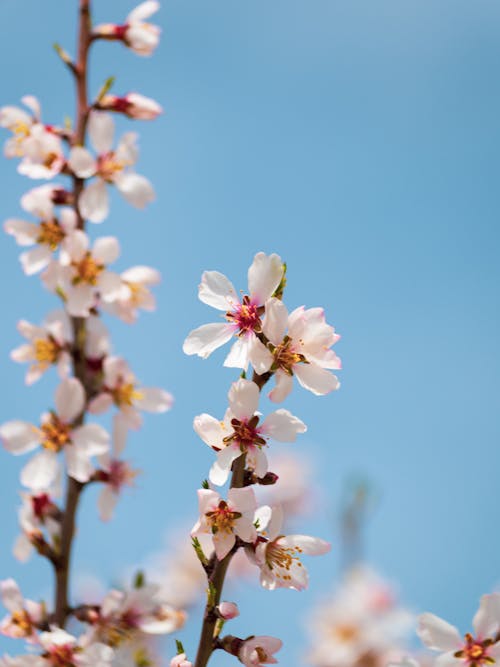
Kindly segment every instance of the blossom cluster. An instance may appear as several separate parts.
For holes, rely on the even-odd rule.
[[[101,40],[117,41],[141,56],[152,54],[159,41],[160,29],[147,21],[160,7],[157,1],[147,0],[134,9],[121,24],[91,25],[91,0],[81,0],[76,63],[58,46],[58,53],[76,81],[78,94],[75,122],[59,126],[43,120],[40,102],[31,94],[22,98],[23,107],[9,106],[0,107],[0,127],[12,132],[4,147],[6,157],[18,160],[18,173],[41,183],[22,195],[20,205],[26,215],[6,220],[3,228],[23,249],[19,260],[26,276],[40,275],[42,284],[60,300],[60,308],[48,314],[40,325],[21,319],[17,328],[25,341],[10,354],[14,361],[27,364],[26,385],[32,385],[54,366],[59,377],[53,404],[35,421],[18,418],[0,425],[0,437],[6,450],[17,456],[34,452],[20,472],[22,506],[19,510],[20,534],[14,545],[14,555],[24,562],[34,550],[52,563],[56,581],[54,602],[37,603],[24,599],[18,584],[10,578],[0,582],[0,595],[8,613],[0,626],[3,635],[24,640],[31,646],[29,654],[0,658],[1,667],[72,667],[120,665],[133,667],[146,659],[137,655],[142,640],[150,635],[169,634],[183,625],[185,613],[165,602],[157,586],[140,578],[131,590],[110,590],[99,604],[74,604],[68,599],[69,559],[75,528],[75,513],[82,492],[88,484],[101,485],[97,506],[102,520],[110,520],[122,489],[133,483],[136,472],[124,456],[128,430],[141,428],[143,412],[161,413],[171,409],[173,397],[165,390],[141,385],[125,359],[114,353],[102,314],[134,324],[140,310],[155,310],[155,298],[150,289],[160,281],[159,271],[140,264],[119,272],[112,267],[121,253],[118,238],[109,235],[92,239],[86,223],[104,223],[110,212],[110,191],[115,188],[131,206],[142,209],[155,198],[151,182],[134,170],[138,160],[137,133],[128,131],[115,143],[115,117],[118,113],[129,119],[153,120],[163,111],[156,101],[134,91],[120,96],[110,94],[111,80],[105,83],[93,101],[87,95],[88,50]],[[85,625],[79,637],[64,629],[70,619]],[[111,433],[93,417],[112,411]]]

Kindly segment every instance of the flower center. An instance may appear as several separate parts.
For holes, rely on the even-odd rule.
[[[254,649],[257,655],[259,663],[261,663],[267,661],[269,657],[267,653],[262,647],[258,646]]]
[[[271,370],[275,371],[280,369],[289,375],[293,375],[293,366],[299,363],[307,363],[306,357],[294,350],[291,337],[285,336],[282,343],[281,343],[273,349],[274,361]]]
[[[58,159],[59,158],[58,154],[52,151],[45,154],[43,161],[43,166],[50,169]]]
[[[62,422],[55,413],[51,413],[49,420],[43,423],[40,428],[42,437],[41,444],[47,450],[55,452],[59,452],[66,445],[71,442],[71,430],[69,425]]]
[[[353,624],[340,624],[332,627],[332,633],[336,638],[342,642],[348,643],[354,641],[359,636],[359,631],[357,627]]]
[[[109,183],[113,183],[116,177],[125,167],[125,162],[117,160],[115,152],[111,151],[98,157],[98,172],[102,179]]]
[[[68,644],[67,644],[65,645],[56,645],[51,647],[48,652],[48,658],[53,666],[54,667],[71,667],[75,664],[74,655],[79,649]]]
[[[135,401],[139,400],[143,397],[142,393],[136,390],[134,383],[124,383],[120,382],[110,391],[114,402],[118,407],[125,406],[132,406]]]
[[[231,533],[232,531],[235,520],[241,517],[241,513],[232,511],[229,508],[226,502],[222,500],[216,509],[205,514],[207,521],[211,528],[212,533],[215,534],[219,532]]]
[[[226,318],[238,326],[238,336],[251,331],[261,331],[261,322],[257,305],[251,302],[249,296],[244,296],[242,302],[236,306],[234,310],[226,312]]]
[[[129,300],[132,306],[138,306],[143,302],[144,297],[147,293],[147,289],[140,283],[137,283],[125,281],[124,282],[130,290],[130,295]]]
[[[113,460],[110,465],[108,480],[108,483],[112,486],[115,491],[119,491],[123,485],[131,485],[134,479],[138,474],[136,470],[131,469],[125,461]]]
[[[31,496],[31,500],[32,508],[33,512],[38,519],[41,520],[43,519],[46,511],[51,505],[50,497],[46,494],[41,494],[37,496]]]
[[[54,363],[57,361],[61,347],[51,337],[47,338],[34,339],[34,352],[36,360],[42,365],[46,365]]]
[[[47,245],[49,246],[51,250],[55,251],[65,236],[65,232],[56,220],[46,221],[40,223],[40,232],[36,243]]]
[[[255,414],[249,421],[240,421],[234,417],[231,421],[234,430],[232,434],[224,438],[223,442],[227,445],[231,444],[232,442],[239,445],[242,452],[255,445],[262,446],[266,445],[266,441],[261,436],[256,428],[260,418]]]
[[[86,252],[81,260],[72,262],[72,265],[75,271],[75,275],[72,281],[74,285],[85,283],[94,286],[97,284],[97,280],[100,274],[104,269],[104,265],[97,264],[90,252]]]
[[[465,643],[463,649],[454,654],[455,657],[464,659],[471,667],[474,667],[485,664],[490,665],[495,663],[495,659],[488,655],[488,648],[493,643],[493,639],[486,639],[482,641],[477,640],[468,632],[465,636]]]
[[[280,546],[276,542],[272,542],[267,546],[266,553],[266,563],[271,570],[277,570],[273,573],[276,578],[286,581],[290,581],[292,577],[289,573],[294,563],[298,566],[303,567],[296,553],[301,549]]]
[[[27,637],[31,635],[33,631],[33,625],[30,617],[27,611],[23,609],[19,611],[14,612],[11,617],[11,623],[15,626],[18,633],[19,633],[19,637]]]

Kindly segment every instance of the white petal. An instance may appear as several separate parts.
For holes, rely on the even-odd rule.
[[[6,449],[13,454],[17,455],[26,453],[35,449],[40,442],[40,437],[38,432],[33,425],[22,421],[10,421],[3,424],[0,428],[0,436]]]
[[[219,531],[213,535],[213,541],[216,555],[218,560],[222,560],[229,552],[235,544],[235,535],[231,532]]]
[[[116,187],[126,200],[130,204],[135,207],[141,209],[155,200],[155,192],[149,180],[142,176],[133,172],[129,172],[121,175],[115,182]]]
[[[319,538],[302,535],[288,535],[279,539],[278,543],[292,549],[298,549],[302,552],[308,555],[322,555],[328,553],[331,549],[331,544]]]
[[[283,275],[283,264],[281,259],[276,253],[268,256],[261,252],[255,255],[253,262],[248,271],[248,285],[251,298],[260,305],[264,304],[272,295],[280,283]]]
[[[101,414],[107,411],[113,404],[113,400],[110,394],[104,392],[99,394],[94,398],[90,402],[88,406],[88,411],[93,414]]]
[[[228,394],[229,403],[231,411],[238,420],[249,419],[253,417],[258,408],[260,392],[256,384],[248,380],[242,378],[232,384]]]
[[[55,403],[58,416],[66,423],[70,423],[74,421],[76,417],[80,415],[83,410],[85,403],[85,392],[81,383],[77,378],[67,378],[62,381],[56,389],[55,398]]]
[[[40,245],[20,255],[20,261],[23,269],[26,275],[33,275],[48,266],[52,256],[52,252],[48,246]]]
[[[229,475],[233,461],[241,456],[241,452],[237,447],[229,446],[226,447],[218,454],[217,459],[213,464],[210,470],[209,479],[212,483],[218,486],[221,486],[225,484]]]
[[[194,418],[193,425],[195,431],[204,442],[211,447],[214,447],[220,449],[224,448],[223,438],[230,434],[224,424],[210,415],[204,413]]]
[[[81,455],[90,456],[103,454],[109,450],[109,435],[103,427],[97,424],[91,423],[82,425],[73,431],[72,436],[72,440],[75,448],[79,451]]]
[[[33,547],[27,536],[23,533],[19,535],[14,544],[13,550],[13,554],[15,558],[21,562],[26,562],[29,558],[33,550]]]
[[[33,457],[26,465],[21,472],[21,483],[28,488],[35,490],[43,490],[50,486],[57,476],[58,472],[58,465],[57,456],[54,452],[44,449]]]
[[[92,308],[95,302],[94,288],[90,285],[85,285],[76,285],[67,291],[67,300],[66,305],[69,315],[77,317],[88,317],[90,313],[90,308]]]
[[[120,245],[118,239],[112,236],[105,237],[101,237],[96,240],[93,246],[92,255],[97,262],[106,265],[113,263],[120,256]]]
[[[311,392],[316,395],[324,395],[339,388],[340,384],[337,377],[328,371],[313,363],[307,364],[298,364],[294,365],[293,370],[300,384]]]
[[[281,442],[295,442],[297,434],[303,433],[308,429],[302,421],[285,409],[279,409],[266,418],[261,427],[262,432],[268,435],[272,438]]]
[[[80,146],[77,146],[72,148],[69,154],[68,162],[71,169],[79,178],[89,178],[95,174],[97,165],[93,157],[88,150]]]
[[[20,219],[7,219],[4,224],[4,231],[14,237],[19,246],[30,246],[34,244],[39,235],[39,227],[37,224],[28,222]]]
[[[141,398],[136,400],[136,405],[139,409],[154,413],[162,413],[168,411],[173,406],[173,396],[161,388],[147,388],[141,387],[139,391]]]
[[[106,303],[111,303],[117,300],[120,296],[122,288],[122,282],[119,275],[110,271],[104,271],[99,275],[98,286],[101,299]]]
[[[256,335],[252,333],[238,337],[232,346],[223,364],[225,367],[236,368],[247,370],[249,361],[251,345],[252,345],[252,340]]]
[[[256,501],[254,492],[251,487],[245,487],[241,488],[233,488],[228,491],[228,505],[235,508],[236,511],[243,513],[254,513],[256,508]]]
[[[253,520],[249,518],[244,516],[235,521],[234,529],[236,534],[245,542],[253,543],[257,538],[257,533],[252,521]]]
[[[496,635],[500,628],[500,593],[481,596],[480,606],[473,620],[473,626],[477,637],[482,639],[487,638],[492,638]]]
[[[161,280],[161,276],[160,272],[150,267],[139,265],[140,266],[135,266],[128,269],[121,274],[122,279],[127,282],[136,283],[144,285],[151,285],[158,284]]]
[[[83,218],[95,223],[102,223],[109,214],[109,204],[108,195],[105,183],[101,179],[97,179],[86,187],[80,196],[78,204],[80,212]]]
[[[448,652],[441,654],[435,658],[433,667],[464,667],[464,663],[463,659],[457,658],[455,657],[453,652]],[[419,667],[419,665],[416,666]]]
[[[107,484],[105,484],[99,495],[98,500],[98,507],[100,518],[104,521],[108,521],[112,519],[113,513],[118,500],[118,495],[114,493],[111,487]]]
[[[200,300],[208,305],[220,310],[225,311],[231,310],[233,306],[239,302],[234,286],[224,274],[216,271],[205,271],[202,276],[201,282],[198,295]]]
[[[266,301],[265,306],[265,317],[263,325],[263,334],[276,346],[282,342],[286,330],[288,318],[288,313],[286,307],[282,301],[274,297]]]
[[[118,413],[114,416],[113,423],[113,449],[115,456],[119,456],[124,451],[129,428],[128,427],[128,423],[126,419],[123,419],[122,413]]]
[[[275,378],[276,384],[272,391],[268,395],[271,401],[276,402],[282,402],[288,396],[292,389],[293,385],[293,379],[291,376],[280,370],[275,373]]]
[[[145,0],[132,10],[127,17],[127,23],[141,21],[148,18],[159,10],[161,4],[156,0]]]
[[[460,649],[462,645],[462,641],[458,631],[455,627],[431,613],[424,613],[419,617],[418,622],[417,634],[423,643],[429,648],[439,651],[455,651]]]
[[[114,122],[111,114],[97,111],[91,111],[88,126],[89,135],[92,145],[98,154],[108,153],[112,148],[114,136]]]
[[[211,323],[202,326],[190,332],[183,345],[184,354],[191,355],[195,354],[203,358],[207,358],[211,353],[232,338],[233,332],[231,325],[227,324]]]
[[[93,469],[88,456],[79,452],[77,447],[65,447],[65,455],[68,475],[79,482],[84,483],[88,481],[92,475]]]
[[[77,230],[64,239],[62,246],[62,255],[61,262],[64,264],[70,264],[73,260],[78,261],[82,259],[88,250],[89,246],[89,237],[81,230]]]
[[[274,358],[271,352],[267,348],[259,339],[257,336],[253,336],[249,348],[249,359],[255,371],[259,376],[266,372],[271,368]]]
[[[0,595],[1,595],[3,604],[9,612],[13,613],[24,610],[24,599],[16,582],[12,578],[0,581]]]

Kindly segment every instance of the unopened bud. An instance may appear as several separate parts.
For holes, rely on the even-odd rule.
[[[122,97],[107,94],[102,97],[96,105],[98,109],[122,113],[128,117],[133,119],[146,120],[152,120],[162,113],[162,108],[156,101],[152,99],[137,93],[129,93]]]
[[[238,616],[239,616],[239,611],[237,606],[234,602],[222,601],[218,606],[216,611],[221,619],[226,620],[230,620]]]

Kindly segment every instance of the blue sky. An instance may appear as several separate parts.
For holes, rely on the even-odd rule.
[[[416,610],[431,610],[466,628],[481,595],[498,583],[499,437],[499,201],[497,180],[500,172],[499,5],[492,0],[354,0],[282,0],[249,2],[172,0],[157,14],[164,40],[153,59],[141,59],[115,45],[98,45],[91,60],[93,91],[110,74],[117,76],[116,92],[135,90],[158,99],[166,112],[156,123],[135,125],[142,137],[139,171],[154,180],[159,199],[144,212],[136,212],[114,197],[112,218],[91,234],[118,234],[123,248],[118,269],[145,262],[163,271],[156,315],[143,315],[136,327],[112,324],[116,350],[126,356],[145,384],[159,384],[176,394],[176,408],[166,416],[147,418],[145,428],[130,440],[130,456],[143,471],[136,490],[125,497],[112,524],[102,525],[96,517],[93,493],[89,493],[80,516],[75,567],[108,581],[161,546],[169,529],[195,520],[195,489],[209,468],[211,456],[192,431],[192,417],[201,412],[222,414],[234,372],[223,368],[221,352],[206,361],[182,356],[181,343],[190,328],[212,320],[212,311],[197,300],[196,289],[203,269],[217,269],[229,275],[239,290],[246,288],[246,271],[255,251],[278,252],[289,265],[288,305],[322,306],[342,337],[337,349],[344,362],[341,391],[320,399],[298,389],[285,405],[309,424],[308,434],[295,447],[315,459],[325,504],[300,529],[333,539],[332,555],[310,563],[312,585],[308,593],[254,591],[242,594],[238,632],[280,635],[285,641],[281,664],[298,665],[303,638],[299,619],[338,571],[339,551],[331,521],[345,478],[356,472],[369,478],[382,496],[366,537],[368,558],[398,584],[405,601]],[[75,2],[6,0],[0,4],[2,104],[16,103],[27,92],[41,97],[45,119],[58,123],[74,111],[71,81],[50,47],[56,41],[73,51]],[[3,295],[0,367],[4,385],[0,419],[36,419],[50,404],[55,378],[47,378],[28,391],[23,384],[23,370],[9,361],[7,352],[19,342],[14,323],[22,317],[38,322],[56,301],[20,271],[15,243],[6,236],[0,246]],[[50,587],[50,572],[44,563],[16,564],[8,548],[17,532],[15,512],[21,461],[3,453],[1,496],[3,515],[0,575],[22,579],[27,594],[38,595]],[[20,215],[19,196],[33,184],[16,174],[14,162],[0,161],[2,219]],[[97,21],[120,20],[134,5],[128,1],[95,1]]]

